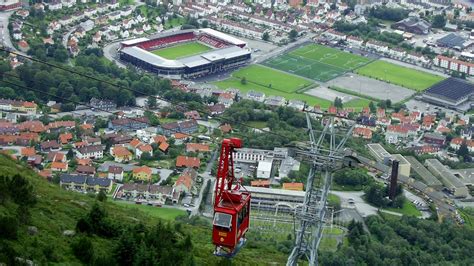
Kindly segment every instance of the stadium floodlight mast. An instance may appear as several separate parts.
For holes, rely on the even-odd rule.
[[[296,210],[294,218],[298,220],[296,224],[299,227],[295,229],[296,234],[294,247],[287,261],[287,266],[292,266],[297,265],[298,259],[305,256],[310,265],[318,265],[318,248],[321,240],[325,214],[327,197],[332,180],[332,171],[338,167],[344,158],[343,148],[347,140],[350,136],[355,125],[352,125],[336,146],[334,116],[323,117],[322,120],[325,125],[323,130],[317,141],[315,137],[310,118],[308,113],[306,113],[307,124],[309,132],[310,143],[311,143],[309,151],[296,151],[296,154],[312,164],[306,183],[306,189],[304,202],[302,207]],[[315,181],[316,173],[321,173],[322,178],[322,185],[318,186]],[[329,136],[329,143],[324,143],[328,134]]]

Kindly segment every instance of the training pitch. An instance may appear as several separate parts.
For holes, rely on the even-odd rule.
[[[211,50],[211,48],[205,45],[198,42],[190,42],[188,43],[180,44],[165,48],[152,51],[152,53],[162,57],[166,59],[173,60],[184,57],[186,57],[202,53]]]
[[[302,76],[308,78],[324,82],[337,77],[346,72],[363,66],[369,63],[371,60],[362,56],[356,55],[336,49],[316,44],[309,44],[299,48],[271,59],[270,59],[263,63],[264,65],[290,73]]]
[[[290,93],[304,88],[312,84],[313,82],[297,76],[289,74],[276,70],[266,67],[258,65],[252,65],[238,70],[231,75],[236,78],[241,79],[245,77],[246,82],[251,83],[265,87],[274,90],[278,90],[282,92]]]
[[[409,68],[390,63],[383,61],[376,61],[367,65],[356,70],[358,74],[383,81],[401,86],[410,89],[417,91],[422,91],[444,79],[443,77],[422,71]]]

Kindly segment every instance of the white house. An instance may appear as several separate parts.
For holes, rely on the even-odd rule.
[[[99,159],[103,158],[103,149],[104,149],[102,145],[90,145],[92,146],[87,146],[77,149],[76,154],[77,158],[82,159]]]
[[[258,164],[256,177],[259,178],[269,179],[271,175],[272,166],[272,162],[264,161],[259,161]]]

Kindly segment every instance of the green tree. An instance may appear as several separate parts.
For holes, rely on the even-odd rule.
[[[100,190],[96,197],[98,201],[103,202],[105,202],[107,200],[107,196],[105,192],[103,191],[105,190]]]
[[[343,107],[343,103],[341,98],[337,97],[336,97],[334,101],[334,106],[337,108],[342,109]]]
[[[369,107],[371,113],[375,113],[376,112],[376,108],[375,104],[371,101],[370,100]]]
[[[437,15],[433,16],[432,27],[435,28],[443,28],[446,24],[446,18],[445,16],[440,14],[441,15]]]
[[[270,39],[270,34],[268,32],[264,32],[262,36],[262,40],[267,41],[271,40]]]
[[[247,84],[247,80],[246,77],[242,77],[241,79],[241,83],[242,85],[246,85]]]
[[[298,32],[296,30],[292,29],[289,33],[289,37],[290,41],[293,41],[291,42],[295,41],[298,36]]]
[[[156,108],[157,104],[157,100],[156,97],[152,96],[149,96],[147,101],[148,107],[148,108],[152,109]]]
[[[207,24],[209,24],[207,20],[203,20],[201,24],[201,27],[204,28],[208,28],[209,25]]]
[[[464,142],[460,145],[460,147],[456,153],[458,156],[462,156],[463,158],[467,156],[469,156],[469,151],[466,141],[462,141]]]

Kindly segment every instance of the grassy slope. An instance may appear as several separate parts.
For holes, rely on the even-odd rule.
[[[151,52],[153,53],[164,58],[172,60],[182,57],[185,57],[202,53],[210,50],[212,49],[207,46],[197,42],[190,42],[192,43],[188,43],[180,44],[170,47],[153,51]]]
[[[376,61],[367,65],[356,70],[357,73],[368,77],[375,78],[408,88],[414,90],[418,91],[422,91],[426,89],[436,83],[444,79],[443,77],[417,70],[408,68],[383,61]]]
[[[400,209],[398,208],[387,208],[386,210],[395,212],[400,213],[404,215],[411,216],[417,216],[415,217],[421,216],[421,212],[417,209],[415,205],[407,199],[404,203],[403,206],[404,207]]]
[[[9,246],[20,252],[23,257],[30,258],[41,264],[45,264],[43,253],[44,247],[51,247],[54,251],[54,256],[59,263],[78,266],[79,262],[73,255],[69,245],[73,238],[64,237],[62,234],[64,230],[74,230],[77,219],[85,215],[96,200],[86,195],[65,191],[47,182],[30,170],[3,156],[0,156],[0,174],[11,174],[18,173],[28,178],[34,187],[39,201],[31,210],[30,225],[38,227],[38,234],[33,237],[27,235],[27,225],[22,226],[17,241],[7,241]],[[260,242],[247,245],[233,260],[236,265],[263,264],[273,263],[282,264],[286,261],[286,256],[276,251],[276,249]],[[195,258],[197,265],[216,265],[222,260],[212,255],[213,247],[210,241],[211,228],[206,226],[193,226],[184,224],[183,228],[190,233],[192,238]],[[158,218],[171,218],[170,214],[165,211],[148,214],[136,208],[128,208],[108,201],[105,205],[110,217],[134,224],[140,221],[147,225],[154,225]],[[111,252],[116,240],[93,237],[93,244],[96,251],[103,254]],[[5,212],[7,207],[0,205],[0,213]]]
[[[245,77],[249,83],[254,83],[263,86],[268,87],[271,83],[271,90],[278,90],[283,92],[290,93],[302,88],[309,86],[312,82],[297,76],[284,73],[280,71],[274,70],[270,68],[258,65],[253,65],[240,69],[233,73],[232,76],[240,79]]]

